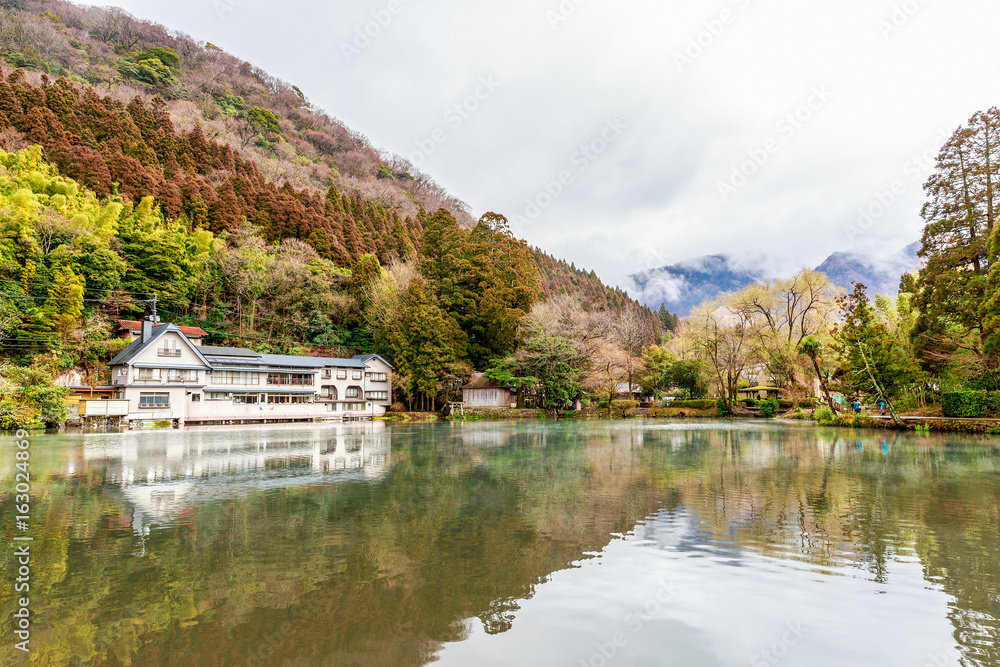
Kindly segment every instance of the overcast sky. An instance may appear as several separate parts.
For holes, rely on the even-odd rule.
[[[628,273],[718,252],[765,263],[777,273],[819,263],[833,251],[893,252],[919,238],[923,181],[944,138],[976,112],[1000,103],[996,26],[1000,24],[1000,4],[993,0],[857,0],[806,3],[801,0],[631,1],[585,0],[284,0],[126,0],[114,3],[135,14],[215,44],[302,88],[313,103],[369,137],[375,146],[409,157],[479,214],[492,209],[506,215],[526,240],[621,285]]]

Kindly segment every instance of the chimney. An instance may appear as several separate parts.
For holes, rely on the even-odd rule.
[[[141,335],[140,340],[142,344],[146,343],[152,336],[153,322],[149,320],[142,320],[141,325]]]

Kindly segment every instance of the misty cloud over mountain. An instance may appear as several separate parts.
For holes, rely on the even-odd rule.
[[[653,308],[658,308],[662,302],[670,311],[683,316],[688,315],[694,307],[707,300],[742,288],[757,281],[782,277],[773,275],[765,259],[748,264],[724,255],[710,255],[631,275],[629,288],[637,299]],[[857,253],[836,252],[815,268],[830,278],[831,282],[848,292],[855,281],[865,284],[871,294],[881,293],[896,294],[901,275],[919,268],[918,252],[921,243],[914,242],[896,253],[883,257],[867,256]]]

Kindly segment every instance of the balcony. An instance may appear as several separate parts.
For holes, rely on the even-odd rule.
[[[193,377],[172,377],[167,380],[168,383],[178,384],[195,383],[197,382],[197,378]]]
[[[141,410],[166,410],[171,408],[170,403],[150,404],[146,404],[140,403],[138,407]]]
[[[162,380],[158,378],[146,378],[136,377],[133,382],[136,384],[162,384]]]
[[[158,349],[157,353],[159,357],[181,357],[181,349]]]

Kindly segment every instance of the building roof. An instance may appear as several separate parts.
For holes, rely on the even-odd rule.
[[[187,344],[196,354],[207,367],[211,365],[201,352],[202,348],[187,341],[187,337],[176,325],[170,324],[158,324],[153,326],[152,336],[144,342],[140,338],[135,340],[120,353],[109,362],[108,366],[114,366],[128,363],[144,350],[150,347],[161,337],[166,333],[172,331],[181,334]]]
[[[133,320],[118,320],[119,326],[120,329],[135,332],[141,331],[142,322]],[[181,332],[187,336],[206,336],[207,332],[198,327],[192,327],[175,325]]]
[[[356,355],[352,358],[361,362],[367,364],[367,362],[375,358],[380,360],[392,369],[395,370],[395,366],[390,362],[380,355],[376,354],[363,354],[359,355]]]
[[[350,359],[269,354],[261,354],[245,348],[214,346],[198,346],[188,343],[207,367],[233,371],[237,365],[240,370],[264,371],[268,367],[285,369],[292,368],[310,369],[337,368],[367,369],[367,361],[377,358],[394,370],[394,366],[382,357],[374,354],[358,355]],[[156,324],[153,328],[153,335],[144,343],[137,339],[109,362],[109,366],[126,364],[168,331],[174,331],[184,334],[184,330],[190,328],[169,324]],[[124,323],[132,321],[120,320]]]
[[[496,381],[485,377],[485,373],[474,373],[471,378],[469,383],[462,387],[465,389],[487,389],[498,388],[507,389],[503,385]]]
[[[201,350],[205,356],[249,357],[254,358],[261,358],[260,354],[251,350],[244,348],[213,346],[201,346]]]

